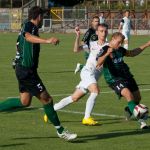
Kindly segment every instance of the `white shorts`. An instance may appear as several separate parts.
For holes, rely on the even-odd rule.
[[[97,83],[97,82],[99,78],[102,74],[102,70],[103,70],[102,68],[99,72],[99,70],[93,71],[90,70],[85,67],[84,66],[80,74],[81,81],[80,82],[76,87],[76,88],[81,89],[85,94],[88,90],[88,88],[91,84],[96,83]]]
[[[122,33],[125,37],[125,40],[129,40],[130,36],[130,32],[128,31],[122,31]]]

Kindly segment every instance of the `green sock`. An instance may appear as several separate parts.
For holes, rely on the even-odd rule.
[[[83,64],[80,64],[80,72],[84,66]]]
[[[0,111],[2,111],[11,110],[11,109],[24,107],[22,104],[20,99],[18,98],[9,98],[1,102],[0,103]]]
[[[60,134],[62,133],[64,129],[60,124],[60,122],[56,112],[53,107],[53,103],[49,103],[45,105],[44,104],[44,109],[46,114],[48,118],[52,123]]]
[[[128,102],[128,106],[131,112],[132,114],[135,107],[137,104],[136,105],[135,101],[131,100],[132,101]]]

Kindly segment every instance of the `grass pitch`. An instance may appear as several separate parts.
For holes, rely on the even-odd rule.
[[[150,146],[150,130],[143,131],[139,129],[139,124],[135,121],[126,122],[123,117],[124,115],[123,109],[126,104],[125,99],[118,100],[116,95],[109,89],[105,82],[103,76],[99,81],[102,93],[98,96],[94,110],[93,117],[103,125],[90,127],[81,125],[81,121],[83,117],[82,111],[84,113],[87,96],[83,98],[77,103],[73,104],[58,112],[59,117],[63,125],[72,131],[76,132],[78,135],[78,139],[71,143],[65,142],[57,137],[55,130],[51,124],[43,122],[43,112],[41,103],[37,99],[33,98],[32,107],[27,109],[0,113],[0,150],[51,150],[49,149],[58,150],[88,150],[86,149],[101,150],[149,150]],[[77,62],[84,63],[83,53],[78,54],[74,54],[72,50],[74,41],[74,34],[42,34],[41,37],[58,36],[61,42],[58,46],[46,45],[41,45],[41,51],[39,67],[39,74],[48,90],[53,97],[55,102],[59,101],[60,99],[73,92],[75,87],[80,80],[79,75],[80,74],[74,75],[74,70]],[[2,100],[8,97],[14,97],[18,96],[18,87],[14,72],[11,66],[11,61],[15,54],[15,45],[17,34],[15,33],[0,33],[0,52],[1,50],[0,59],[0,99]],[[134,58],[125,58],[125,60],[130,67],[131,71],[138,83],[141,90],[142,99],[142,103],[146,105],[150,108],[150,48],[148,48],[140,55]],[[130,42],[130,48],[134,48],[149,40],[150,36],[132,36]],[[149,125],[150,125],[150,121],[148,120]]]

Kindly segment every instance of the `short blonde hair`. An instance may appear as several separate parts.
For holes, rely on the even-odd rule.
[[[122,33],[118,32],[115,32],[115,34],[114,32],[111,38],[111,39],[114,38],[121,37],[122,41],[124,41],[125,37]]]

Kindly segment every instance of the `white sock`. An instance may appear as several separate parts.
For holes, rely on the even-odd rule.
[[[128,44],[124,44],[124,48],[128,50]]]
[[[55,104],[54,105],[54,110],[56,111],[63,108],[73,102],[72,98],[73,97],[69,96],[63,99],[59,102]]]
[[[96,98],[98,94],[96,93],[91,93],[86,103],[85,116],[84,117],[85,119],[90,117],[91,114],[95,103]]]

